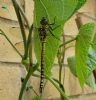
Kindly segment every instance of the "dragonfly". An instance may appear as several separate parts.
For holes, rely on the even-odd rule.
[[[51,26],[55,24],[55,19],[53,23],[49,24],[49,22],[47,18],[46,17],[42,17],[41,21],[40,22],[40,27],[38,29],[39,36],[41,43],[41,66],[40,64],[41,68],[40,83],[40,95],[42,98],[42,94],[44,89],[44,72],[45,60],[44,62],[45,58],[44,60],[45,56],[44,58],[45,54],[45,47],[46,41],[48,34],[49,33],[57,39],[59,40],[61,39],[59,39],[54,35],[52,31],[57,28],[57,27],[53,29]],[[58,25],[58,27],[59,27],[59,26]]]
[[[47,38],[47,37],[49,34],[53,36],[53,37],[59,41],[61,40],[56,36],[53,34],[53,30],[57,29],[60,25],[59,25],[54,28],[52,27],[55,23],[55,19],[57,18],[54,18],[54,22],[50,24],[48,19],[46,18],[48,17],[42,17],[40,21],[40,27],[38,28],[33,27],[35,31],[35,29],[36,29],[38,33],[41,44],[41,56],[40,60],[41,58],[40,65],[40,69],[41,67],[40,71],[41,75],[40,73],[40,89],[39,87],[40,96],[42,96],[44,88],[44,81],[45,77],[43,76],[45,76],[44,72],[45,60],[45,46]],[[18,42],[14,45],[18,48],[19,46],[19,49],[22,48],[22,42],[24,41],[19,41],[21,42]]]

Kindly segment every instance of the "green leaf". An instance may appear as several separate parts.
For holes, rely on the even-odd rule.
[[[94,69],[95,71],[96,68],[96,53],[92,47],[93,46],[90,46],[88,54],[86,63],[88,76],[90,76]],[[76,69],[76,59],[73,55],[73,57],[70,57],[67,59],[70,70],[74,76],[77,76]],[[81,64],[81,66],[82,66],[82,65]]]
[[[55,24],[52,26],[55,27],[59,25],[61,26],[57,28],[53,31],[53,33],[56,37],[60,38],[61,34],[62,34],[63,26],[65,23],[67,19],[68,21],[69,16],[73,13],[75,8],[76,8],[78,1],[79,0],[34,0],[34,26],[38,28],[39,26],[40,28],[40,21],[42,18],[43,17],[47,17],[49,21],[49,23],[53,23],[54,21],[54,17],[55,19]],[[60,41],[54,37],[49,33],[48,34],[47,39],[45,47],[45,74],[50,75],[51,72],[50,71],[52,67],[53,62],[58,50],[59,44]],[[40,65],[41,51],[41,46],[39,38],[38,31],[35,30],[34,35],[34,46],[36,57]]]
[[[94,31],[94,26],[96,26],[92,23],[90,23],[83,25],[80,29],[80,31],[76,41],[75,53],[76,57],[76,70],[77,74],[81,87],[83,87],[85,81],[88,76],[88,73],[86,65],[87,58],[90,46],[91,40],[92,42],[92,38]]]
[[[40,97],[36,96],[34,96],[34,98],[33,96],[31,100],[41,100]]]
[[[71,57],[67,59],[69,68],[73,75],[76,76],[77,76],[76,69],[76,61],[75,57]]]
[[[61,21],[64,25],[65,21],[65,19],[66,21],[69,17],[74,11],[77,6],[78,2],[78,0],[34,0],[35,5],[34,10],[34,19],[35,25],[38,25],[36,26],[40,25],[40,21],[42,17],[47,17],[48,18],[50,23],[52,23],[53,22],[55,17],[56,17],[56,23],[62,24],[61,23]]]
[[[92,65],[93,63],[87,64],[87,68],[90,69],[90,75],[86,79],[85,83],[90,87],[91,87],[93,90],[96,91],[96,85],[94,80],[94,76],[93,76],[92,71],[96,68],[96,64],[95,67]],[[77,73],[76,73],[76,58],[75,57],[71,57],[66,60],[68,61],[68,65],[71,72],[72,72],[73,75],[77,77]],[[95,56],[95,59],[96,59],[96,56]],[[90,60],[90,58],[87,59]],[[95,63],[96,63],[96,60],[95,60]],[[90,68],[90,66],[92,67]],[[94,56],[93,59],[94,59]],[[92,58],[91,58],[92,59]],[[93,67],[92,66],[93,66]]]

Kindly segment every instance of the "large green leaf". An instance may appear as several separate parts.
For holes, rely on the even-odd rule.
[[[34,9],[35,7],[34,12],[34,26],[38,28],[39,26],[40,28],[40,21],[42,18],[43,17],[47,17],[47,18],[49,21],[49,23],[53,23],[54,22],[54,18],[56,18],[55,23],[53,27],[55,27],[59,25],[61,25],[61,26],[54,30],[53,33],[56,37],[60,38],[61,34],[62,34],[63,26],[65,22],[74,11],[74,10],[76,7],[78,3],[78,0],[34,0],[34,7],[35,5]],[[59,43],[60,41],[58,40],[49,33],[48,34],[47,39],[45,47],[45,74],[50,75],[50,73],[51,67],[54,61],[55,55],[57,54],[58,46],[59,48]],[[34,35],[34,43],[35,43],[34,45],[36,57],[40,65],[41,51],[41,46],[38,34],[38,31],[35,30]]]
[[[76,48],[75,46],[76,50],[75,48],[76,62],[76,70],[78,78],[80,82],[81,87],[83,87],[85,81],[88,76],[88,71],[86,65],[86,63],[87,59],[90,46],[91,40],[92,42],[92,38],[94,31],[94,26],[96,26],[92,23],[90,23],[83,25],[80,29],[80,31],[78,37],[76,41]]]

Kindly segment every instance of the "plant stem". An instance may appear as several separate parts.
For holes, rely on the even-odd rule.
[[[59,46],[59,48],[60,48],[65,45],[74,41],[78,38],[76,37],[72,39],[68,41],[67,41]]]
[[[32,74],[33,70],[34,69],[29,69],[28,74],[27,72],[26,78],[25,78],[23,83],[21,89],[19,96],[19,100],[23,100],[22,99],[24,92],[25,88],[26,90],[26,85],[28,81]]]
[[[59,52],[57,57],[58,57],[59,70],[59,84],[60,82],[59,86],[62,90],[62,85],[61,87],[62,81],[61,82],[62,78],[62,69],[65,56],[65,45],[63,45],[61,49],[60,47],[58,51]],[[65,43],[65,36],[63,34],[63,43]],[[62,94],[60,94],[61,98],[61,100],[64,100],[64,96],[63,98]],[[64,87],[63,86],[63,88],[64,88]]]
[[[24,50],[26,50],[26,36],[24,26],[21,16],[19,10],[18,6],[16,2],[16,0],[12,0],[15,11],[18,19],[21,31],[24,44]]]
[[[23,94],[26,87],[26,85],[31,75],[31,72],[30,74],[31,70],[30,73],[29,71],[25,79],[24,80],[23,84],[22,85],[21,90],[19,96],[19,100],[22,100]]]
[[[65,56],[65,46],[64,44],[62,48],[59,48],[60,52],[59,55],[60,53],[60,60],[58,57],[58,62],[60,67],[59,72],[59,82],[61,83],[62,70],[62,68]],[[65,43],[65,36],[63,34],[63,43]]]
[[[61,84],[61,80],[62,72],[62,65],[60,61],[58,61],[59,65],[59,81]]]
[[[23,10],[20,6],[16,0],[15,1],[15,3],[18,7],[26,23],[28,27],[29,29],[30,27],[30,25],[28,20]]]
[[[4,36],[11,45],[15,50],[22,59],[23,57],[21,54],[13,44],[11,41],[1,29],[0,30],[2,33],[0,33],[0,34]]]
[[[65,100],[69,100],[69,97],[65,95],[66,94],[62,91],[61,87],[60,89],[59,86],[53,81],[54,80],[49,77],[47,75],[46,77],[57,89],[60,93],[61,95],[62,93],[62,97],[63,96],[67,99]]]
[[[31,41],[29,48],[29,59],[30,65],[31,67],[33,63],[32,54],[32,43]]]
[[[30,54],[29,55],[30,55],[30,57],[29,58],[32,58],[30,54],[33,54],[31,53],[32,51],[31,50],[32,50],[32,31],[33,31],[33,24],[31,26],[29,30],[29,35],[28,35],[27,45],[26,45],[26,50],[25,50],[25,58],[27,58],[28,57],[28,49],[30,51]],[[31,50],[30,50],[31,49]]]
[[[31,76],[32,74],[33,76],[33,73],[38,67],[39,66],[38,63],[34,65],[33,64],[31,65],[33,66],[29,67],[29,70],[25,78],[21,88],[19,96],[19,100],[22,100],[23,95],[26,87],[26,85],[28,81]]]

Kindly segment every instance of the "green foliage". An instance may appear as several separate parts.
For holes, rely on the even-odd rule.
[[[50,24],[54,22],[55,19],[55,24],[51,27],[56,29],[52,31],[54,32],[53,33],[56,37],[61,38],[60,37],[62,33],[63,27],[66,22],[77,10],[81,8],[81,6],[87,1],[85,0],[34,0],[34,27],[38,29],[36,30],[35,28],[34,35],[34,47],[37,60],[37,61],[40,65],[41,53],[41,45],[38,33],[38,31],[37,31],[40,26],[40,19],[41,21],[42,17],[46,17],[49,21]],[[96,53],[95,54],[96,48],[96,34],[94,38],[92,47],[91,48],[90,43],[92,39],[92,35],[94,27],[94,25],[92,24],[87,24],[82,27],[81,27],[79,35],[76,41],[76,58],[69,58],[68,60],[70,68],[73,74],[78,77],[81,85],[82,87],[85,81],[89,86],[95,88],[94,82],[93,81],[93,77],[91,73],[95,68],[96,64],[96,57],[95,59]],[[28,72],[22,85],[19,97],[19,100],[22,100],[22,97],[26,88],[26,85],[29,79],[34,72],[35,71],[37,70],[39,65],[37,64],[35,65],[30,62],[32,59],[30,55],[32,53],[32,49],[29,50],[31,42],[32,42],[31,39],[33,27],[33,24],[30,28],[30,25],[29,25],[25,15],[21,8],[19,6],[16,0],[11,0],[15,9],[20,26],[22,37],[24,45],[24,56],[20,54],[18,50],[15,47],[10,40],[2,30],[0,30],[0,34],[4,36],[6,36],[5,37],[11,45],[21,57],[22,59],[22,63],[26,68],[27,72]],[[63,85],[56,79],[51,78],[50,75],[52,66],[59,47],[60,41],[55,38],[55,37],[51,36],[50,32],[48,32],[48,35],[45,47],[45,75],[46,79],[50,81],[57,89],[60,93],[65,99],[63,100],[70,100],[68,99],[70,98],[65,95],[65,91]],[[29,30],[29,31],[28,39],[25,33],[26,32],[25,29],[24,23],[22,19],[22,17],[23,17]],[[32,100],[40,100],[40,98],[36,96],[37,97],[32,97]],[[76,39],[74,39],[68,42],[69,43]],[[6,6],[4,6],[3,9],[6,9]],[[94,47],[95,51],[93,49]],[[30,65],[30,69],[29,67]]]
[[[92,69],[90,71],[90,75],[86,78],[85,83],[86,84],[90,87],[95,91],[96,91],[96,85],[94,80],[94,76],[93,76],[92,72],[96,67],[94,68],[95,67],[91,64],[91,66],[92,66],[94,67],[91,67]],[[75,57],[72,57],[68,58],[68,63],[70,70],[71,71],[73,75],[77,77],[76,68],[76,58]],[[90,68],[90,65],[87,65],[87,69],[91,69]],[[96,59],[96,56],[95,57]],[[94,58],[93,57],[93,59],[94,59]],[[96,62],[96,61],[95,60],[95,62]],[[96,65],[95,64],[95,66],[96,66]]]
[[[80,30],[78,37],[76,40],[76,48],[75,46],[76,50],[75,48],[76,60],[76,70],[77,74],[81,87],[83,87],[85,81],[88,76],[88,73],[86,65],[87,58],[90,46],[91,41],[92,43],[92,38],[94,31],[94,27],[95,25],[93,23],[89,24],[91,23],[87,24],[86,24],[81,27]]]
[[[53,33],[56,37],[60,38],[61,34],[62,34],[63,26],[70,16],[71,16],[75,9],[77,5],[78,1],[76,0],[34,0],[35,5],[34,8],[35,8],[34,11],[34,26],[36,27],[40,27],[40,21],[42,17],[47,17],[49,21],[49,23],[53,23],[54,21],[54,17],[55,19],[55,23],[53,27],[53,28],[59,25],[61,25],[53,31]],[[54,61],[55,56],[56,56],[59,45],[59,42],[61,42],[52,36],[50,35],[52,34],[48,33],[49,37],[48,35],[47,40],[45,47],[45,73],[48,75],[50,75],[52,65]],[[40,40],[38,34],[38,33],[36,30],[34,36],[34,41],[35,45],[34,46],[36,57],[39,63],[40,63],[41,49]]]
[[[77,76],[80,82],[80,84],[82,87],[84,83],[85,83],[91,87],[92,88],[96,90],[96,86],[93,78],[92,71],[96,69],[96,52],[93,48],[93,46],[95,39],[94,40],[95,36],[93,39],[95,25],[93,24],[85,24],[87,25],[83,25],[80,30],[79,35],[76,41],[76,58],[74,57],[68,58],[68,64],[70,69],[74,76],[75,74],[76,78]]]

